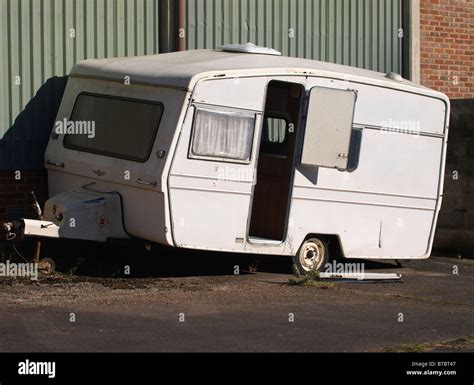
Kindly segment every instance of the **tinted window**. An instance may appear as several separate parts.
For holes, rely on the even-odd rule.
[[[359,162],[360,153],[362,137],[362,129],[353,129],[351,135],[350,142],[349,155],[348,160],[347,171],[351,172],[356,170],[358,166]]]
[[[149,157],[163,111],[163,106],[159,103],[88,94],[80,94],[76,100],[71,117],[65,132],[64,146],[73,149],[144,162]],[[81,131],[81,127],[88,127],[86,134]]]

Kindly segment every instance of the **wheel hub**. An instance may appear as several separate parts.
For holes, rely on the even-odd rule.
[[[324,259],[324,250],[322,245],[318,245],[316,242],[308,242],[304,247],[304,248],[300,254],[300,262],[302,267],[307,271],[311,271],[319,268]]]

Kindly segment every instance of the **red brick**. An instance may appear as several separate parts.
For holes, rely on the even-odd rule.
[[[474,93],[474,82],[471,77],[474,64],[473,45],[474,47],[474,1],[453,0],[441,1],[421,0],[420,5],[420,26],[421,34],[420,38],[421,56],[421,83],[429,87],[434,88],[446,93],[450,98],[471,98]],[[459,83],[455,86],[452,82],[453,76],[458,76]]]

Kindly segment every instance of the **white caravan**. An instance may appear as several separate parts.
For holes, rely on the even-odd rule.
[[[22,235],[71,238],[104,241],[110,238],[137,238],[174,247],[244,253],[256,253],[293,256],[300,272],[305,273],[322,268],[328,257],[328,243],[338,244],[342,257],[372,259],[417,259],[429,257],[441,202],[448,130],[449,100],[445,95],[410,82],[393,73],[386,74],[345,66],[303,59],[278,56],[278,52],[250,45],[224,47],[219,50],[197,50],[149,56],[81,61],[71,72],[45,157],[49,178],[50,199],[46,204],[42,220],[23,219],[20,224],[4,224],[4,230],[12,236],[16,230]]]

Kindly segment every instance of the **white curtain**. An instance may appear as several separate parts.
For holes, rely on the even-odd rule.
[[[202,109],[197,109],[194,126],[194,135],[192,149],[193,155],[233,159],[240,160],[249,160],[250,158],[255,122],[255,116],[249,113],[229,111],[222,111]]]

